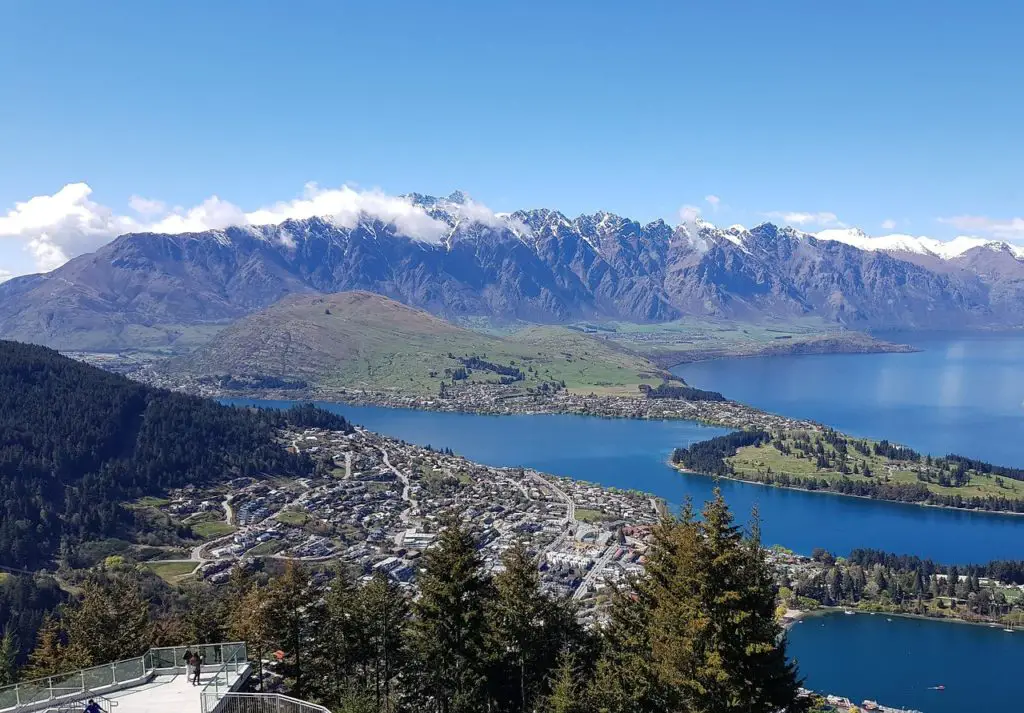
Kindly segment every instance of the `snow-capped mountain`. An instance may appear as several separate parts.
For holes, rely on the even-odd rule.
[[[1007,251],[1017,259],[1024,260],[1024,247],[1014,245],[1000,241],[993,241],[978,237],[960,236],[948,241],[940,241],[929,237],[894,234],[872,237],[856,228],[822,230],[814,235],[820,240],[828,240],[841,242],[865,250],[895,252],[904,252],[932,256],[947,260],[959,257],[975,248],[984,248],[995,251]]]
[[[287,220],[279,224],[175,235],[129,234],[46,275],[19,277],[0,285],[0,336],[70,348],[107,348],[165,343],[266,307],[289,294],[368,289],[444,316],[478,315],[546,322],[604,318],[637,321],[662,321],[692,315],[748,319],[811,315],[858,328],[934,328],[1024,325],[1024,259],[1019,248],[966,238],[947,243],[909,236],[869,237],[858,231],[825,231],[816,235],[767,223],[748,229],[738,225],[723,229],[698,219],[675,227],[659,220],[644,224],[606,211],[570,218],[557,211],[542,209],[493,214],[457,192],[443,199],[416,194],[405,197],[419,212],[403,221],[388,222],[367,216],[346,226],[327,218]]]

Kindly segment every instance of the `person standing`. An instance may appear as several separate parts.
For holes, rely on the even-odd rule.
[[[190,663],[190,667],[192,672],[192,681],[193,685],[199,685],[201,672],[202,659],[198,653],[193,653]]]
[[[85,709],[84,713],[103,713],[102,708],[92,699],[90,699]]]

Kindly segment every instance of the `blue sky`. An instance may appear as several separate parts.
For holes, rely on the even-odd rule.
[[[846,223],[873,233],[904,232],[947,238],[961,233],[1024,240],[1024,152],[1024,42],[1024,6],[1018,3],[917,2],[635,3],[611,2],[223,2],[81,3],[41,1],[0,3],[0,271],[19,274],[44,264],[30,246],[46,219],[26,221],[16,205],[81,181],[92,189],[75,207],[103,213],[94,235],[61,243],[63,257],[93,246],[130,211],[132,195],[187,210],[214,195],[247,211],[298,197],[306,183],[439,193],[461,188],[494,210],[547,206],[573,214],[605,209],[645,220],[661,217],[676,220],[682,205],[698,206],[713,223],[753,223],[790,214],[807,231]]]

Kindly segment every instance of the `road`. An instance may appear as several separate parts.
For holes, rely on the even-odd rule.
[[[560,498],[566,502],[567,506],[567,512],[565,520],[566,525],[576,523],[575,513],[576,509],[575,504],[571,496],[566,493],[549,481],[535,473],[531,473],[529,477],[541,485],[549,488],[555,492]]]
[[[407,508],[401,513],[400,518],[401,522],[407,526],[413,510],[417,507],[417,503],[411,496],[411,485],[409,477],[404,474],[391,464],[388,453],[385,449],[380,448],[384,464],[387,468],[391,470],[403,485],[402,496],[402,500],[407,503]],[[399,533],[398,537],[401,538],[403,533]]]
[[[613,543],[607,547],[605,551],[588,573],[574,593],[572,598],[575,600],[581,599],[586,593],[590,585],[604,569],[611,560],[618,548],[617,544]]]

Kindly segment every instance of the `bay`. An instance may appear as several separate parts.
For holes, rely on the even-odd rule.
[[[889,706],[915,709],[928,713],[963,713],[967,711],[1019,710],[1019,686],[1017,677],[1024,662],[1024,632],[1007,633],[1000,628],[864,614],[850,616],[839,613],[810,617],[795,625],[789,633],[789,654],[797,660],[807,688],[848,697],[858,705],[867,698]],[[945,690],[934,690],[940,684]]]
[[[718,391],[735,400],[788,416],[815,420],[859,437],[885,438],[933,455],[955,453],[1003,465],[1024,467],[1024,333],[955,335],[887,335],[890,339],[911,344],[923,351],[904,354],[815,355],[727,359],[682,365],[672,370],[694,386]]]
[[[638,489],[656,494],[675,507],[691,496],[698,505],[711,497],[716,481],[710,477],[680,474],[666,464],[672,449],[723,434],[725,430],[683,421],[647,421],[560,415],[491,416],[317,403],[369,429],[413,443],[449,448],[471,459],[494,466],[523,466],[616,487]],[[739,520],[746,522],[753,507],[758,507],[765,543],[783,545],[804,555],[821,546],[843,556],[855,547],[869,547],[923,556],[950,563],[984,562],[990,559],[1022,557],[1019,537],[1024,531],[1023,517],[940,509],[775,488],[727,480],[717,482]],[[283,408],[289,401],[228,401]]]

